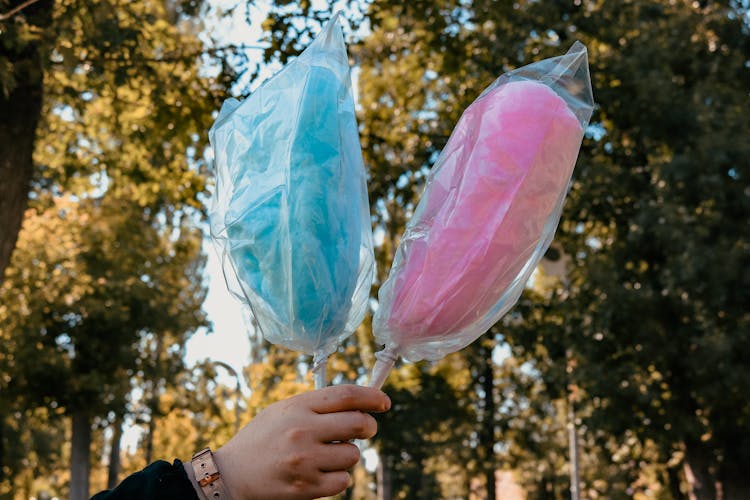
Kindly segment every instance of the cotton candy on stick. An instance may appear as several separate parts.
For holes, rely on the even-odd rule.
[[[387,346],[379,355],[370,385],[381,386],[397,355],[401,355],[411,360],[438,359],[467,345],[488,329],[517,301],[529,276],[552,240],[587,121],[593,107],[584,46],[577,44],[565,56],[530,65],[502,77],[479,97],[463,114],[429,176],[424,193],[400,243],[389,277],[380,290],[380,306],[375,315],[373,327],[377,342]]]
[[[475,146],[471,150],[456,140],[446,146],[446,154],[464,162],[447,165],[436,175],[422,215],[422,222],[429,221],[430,231],[426,238],[411,234],[403,240],[409,252],[394,285],[395,295],[388,324],[394,331],[394,342],[402,344],[417,340],[444,337],[473,323],[491,308],[503,291],[509,287],[533,252],[549,216],[556,207],[560,192],[565,190],[576,157],[581,136],[580,125],[563,100],[544,84],[528,81],[510,82],[494,89],[468,109],[458,127],[459,134],[479,122]]]
[[[316,386],[324,385],[326,357],[352,332],[363,319],[374,271],[374,262],[365,177],[352,98],[348,59],[337,15],[297,59],[290,63],[244,101],[227,100],[209,135],[214,150],[217,181],[211,212],[211,233],[220,250],[224,273],[231,291],[251,310],[266,340],[315,355]]]

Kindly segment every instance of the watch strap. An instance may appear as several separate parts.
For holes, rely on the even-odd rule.
[[[230,496],[215,462],[211,451],[208,447],[192,455],[191,463],[195,478],[207,500],[231,500]]]

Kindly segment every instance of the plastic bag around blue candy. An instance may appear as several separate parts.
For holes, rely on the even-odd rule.
[[[363,320],[375,269],[366,179],[356,121],[348,58],[337,13],[307,49],[242,102],[228,98],[209,133],[214,155],[216,182],[210,213],[211,235],[221,255],[224,274],[230,291],[251,311],[267,341],[315,355],[316,386],[325,385],[325,359]]]

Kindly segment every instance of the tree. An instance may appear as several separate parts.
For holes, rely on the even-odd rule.
[[[0,421],[5,459],[2,464],[2,479],[0,479],[0,498],[13,498],[10,493],[15,491],[24,498],[35,496],[38,479],[43,477],[44,488],[54,488],[60,480],[60,472],[64,473],[60,466],[64,459],[65,429],[59,416],[61,412],[56,408],[46,408],[26,409],[1,398],[3,406],[3,417]],[[14,488],[6,488],[10,478],[14,479]]]
[[[15,11],[27,2],[3,0],[0,4],[0,32],[3,36],[0,42],[0,149],[4,152],[0,160],[0,176],[4,181],[0,186],[0,212],[4,229],[0,236],[0,283],[2,279],[4,271],[10,260],[25,209],[33,171],[32,158],[35,134],[42,107],[43,95],[43,73],[46,43],[41,33],[46,33],[52,23],[52,0],[39,1],[25,8],[22,14]]]
[[[633,433],[614,437],[608,430],[591,426],[589,417],[600,402],[586,395],[571,376],[573,365],[554,360],[545,346],[555,345],[565,318],[549,310],[538,312],[545,299],[539,295],[536,288],[527,292],[523,301],[504,322],[504,334],[514,342],[512,355],[505,358],[498,370],[501,382],[499,427],[502,438],[501,456],[506,466],[514,470],[528,498],[571,498],[571,470],[573,466],[569,443],[571,427],[577,437],[579,493],[581,498],[656,498],[684,498],[679,492],[679,482],[675,484],[678,495],[668,496],[670,484],[665,465],[670,457],[664,457],[654,443],[642,440]],[[536,342],[532,353],[523,348],[524,337],[537,339],[550,336],[544,344]],[[533,311],[545,316],[547,323],[533,321]],[[549,321],[555,315],[556,322]]]
[[[3,309],[0,318],[4,354],[12,360],[3,374],[2,397],[24,408],[49,406],[63,408],[72,421],[72,497],[86,497],[92,418],[110,411],[123,412],[126,394],[131,390],[142,351],[139,346],[152,337],[159,338],[180,364],[185,339],[205,321],[200,308],[205,291],[199,273],[202,267],[201,234],[186,217],[177,226],[153,220],[131,203],[105,198],[101,200],[54,200],[49,208],[38,214],[29,214],[5,282],[2,287]]]
[[[408,364],[393,372],[385,389],[393,403],[391,411],[375,417],[379,420],[379,431],[373,442],[378,450],[382,471],[390,482],[391,498],[428,498],[443,497],[442,488],[449,486],[439,483],[438,473],[453,464],[467,465],[472,458],[467,453],[471,448],[467,427],[472,420],[470,409],[466,404],[459,377],[451,377],[451,365],[447,364],[429,369],[424,365]],[[464,469],[459,477],[466,478]],[[468,481],[462,481],[459,487],[463,487]],[[438,456],[442,460],[434,462]],[[469,378],[465,377],[463,381],[468,382]]]
[[[62,0],[0,3],[0,84],[2,109],[13,109],[0,120],[0,142],[7,153],[0,162],[5,182],[0,190],[4,232],[0,236],[0,275],[4,272],[31,189],[31,214],[38,214],[31,230],[59,234],[60,227],[45,227],[44,216],[72,231],[59,236],[67,247],[42,250],[27,246],[9,270],[4,295],[10,298],[0,329],[14,341],[7,351],[16,362],[7,366],[8,399],[20,395],[15,404],[31,409],[50,399],[72,416],[75,424],[73,465],[85,467],[74,482],[77,496],[84,496],[91,416],[122,413],[132,377],[142,377],[142,371],[162,384],[182,368],[181,354],[186,336],[205,320],[199,310],[202,301],[200,235],[194,226],[202,206],[198,196],[205,190],[204,149],[212,112],[218,108],[227,80],[219,62],[211,75],[198,69],[220,51],[208,52],[198,38],[195,18],[203,3],[194,1],[128,2]],[[50,356],[38,366],[17,359],[32,359],[33,341],[42,335],[41,349]],[[35,275],[39,285],[31,288],[22,276]],[[68,216],[53,216],[62,203]],[[42,241],[43,234],[30,234],[30,241]],[[90,367],[82,355],[91,349]],[[85,404],[88,396],[103,405]],[[90,408],[89,414],[78,414],[75,409]],[[45,287],[45,272],[53,273]],[[64,299],[77,301],[78,310]],[[98,359],[108,351],[112,358]],[[112,329],[106,338],[102,329]]]
[[[748,145],[733,139],[750,131],[745,88],[750,80],[747,6],[736,2],[647,2],[617,6],[605,4],[555,12],[569,27],[549,25],[558,34],[569,32],[572,25],[590,47],[595,91],[600,107],[579,165],[558,238],[571,261],[567,278],[551,299],[552,308],[566,319],[556,338],[531,337],[524,345],[544,344],[562,362],[563,345],[571,350],[573,380],[595,404],[588,424],[620,438],[632,433],[642,441],[653,440],[665,461],[677,452],[684,457],[685,472],[694,498],[714,498],[714,484],[721,483],[725,498],[744,498],[749,494],[745,471],[750,463],[750,442],[745,438],[749,405],[741,395],[750,390],[750,374],[742,357],[748,346],[747,300],[748,276],[740,271],[747,262],[747,231],[733,222],[748,217],[747,193]],[[536,324],[549,322],[550,317],[527,318]]]
[[[4,230],[0,235],[0,280],[10,258],[30,192],[61,187],[76,192],[89,189],[91,176],[98,183],[114,180],[118,188],[145,206],[160,203],[201,207],[196,194],[203,192],[205,168],[202,158],[211,113],[220,106],[220,98],[232,76],[229,67],[213,57],[225,54],[221,49],[207,50],[197,36],[196,17],[204,5],[200,0],[165,0],[158,2],[131,2],[66,0],[26,2],[4,0],[0,2],[0,110],[0,146],[5,153],[0,161],[0,173],[5,181],[0,188],[0,217]],[[216,77],[201,76],[198,67],[214,64]],[[132,183],[118,181],[129,178]],[[192,168],[185,168],[188,159]]]

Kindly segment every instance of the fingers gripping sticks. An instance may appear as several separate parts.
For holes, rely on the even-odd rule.
[[[325,385],[325,359],[363,320],[374,272],[374,261],[365,174],[357,130],[347,54],[337,14],[305,51],[245,100],[227,99],[209,135],[214,152],[217,183],[210,212],[211,234],[221,254],[223,270],[231,292],[251,309],[267,341],[315,355],[316,386]]]
[[[418,206],[404,233],[387,281],[381,286],[373,327],[377,342],[386,346],[378,355],[370,385],[380,388],[398,354],[412,360],[437,359],[466,346],[497,322],[516,302],[534,268],[550,244],[556,228],[583,135],[593,107],[585,46],[577,42],[565,56],[540,61],[502,76],[466,109],[430,174]]]

